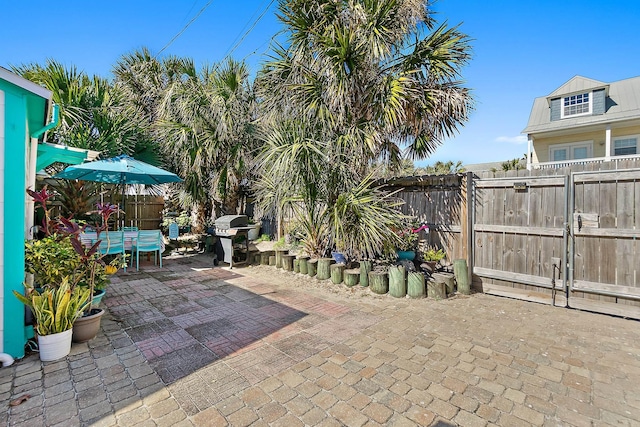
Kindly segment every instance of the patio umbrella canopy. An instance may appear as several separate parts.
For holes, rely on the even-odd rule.
[[[132,184],[139,184],[152,185],[169,183],[174,182],[180,182],[183,180],[173,173],[157,167],[135,159],[127,155],[121,155],[116,157],[69,166],[63,171],[52,177],[71,180],[79,180],[122,185],[123,199],[124,205],[124,193],[125,185]]]

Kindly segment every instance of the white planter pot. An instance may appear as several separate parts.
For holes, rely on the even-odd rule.
[[[253,225],[253,228],[248,230],[248,239],[254,241],[252,240],[257,240],[260,236],[260,232],[261,224],[258,223]]]
[[[38,336],[38,344],[40,360],[43,361],[54,361],[63,358],[69,354],[71,349],[72,329],[55,334]]]

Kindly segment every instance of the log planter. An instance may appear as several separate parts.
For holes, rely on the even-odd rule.
[[[431,278],[427,283],[427,293],[428,297],[437,300],[446,299],[447,297],[446,290],[446,286],[444,282],[437,282]]]
[[[394,297],[399,298],[405,297],[407,293],[407,289],[405,275],[405,270],[404,266],[400,265],[398,266],[393,266],[389,267],[388,273],[389,277],[389,291],[390,295]]]
[[[307,261],[308,276],[312,277],[316,276],[317,272],[317,267],[318,259],[311,259]]]
[[[368,273],[369,289],[370,287],[371,291],[377,294],[385,294],[389,291],[388,273],[385,271],[372,271]]]
[[[318,258],[317,273],[316,278],[319,280],[325,280],[331,278],[331,273],[330,266],[335,262],[333,258]]]
[[[370,271],[371,273],[372,267],[372,261],[361,261],[360,264],[360,278],[359,282],[361,286],[365,287],[369,286],[369,277],[368,275]]]
[[[445,284],[447,294],[452,294],[455,290],[455,280],[453,274],[449,273],[433,273],[431,277],[437,282]]]
[[[293,271],[293,260],[294,260],[296,256],[295,255],[287,254],[283,254],[282,257],[281,261],[283,270],[288,271]],[[277,266],[277,259],[276,261],[276,268]]]
[[[468,277],[468,269],[467,265],[466,260],[462,259],[456,259],[453,263],[454,272],[455,278],[457,285],[457,289],[461,294],[470,295],[470,285]]]
[[[266,251],[260,253],[260,264],[263,265],[269,265],[269,260],[270,256],[274,256],[274,255],[273,251]],[[274,258],[274,263],[275,261],[275,256]]]
[[[276,255],[270,255],[269,258],[269,265],[272,266],[276,266]]]
[[[407,292],[410,298],[423,298],[426,296],[425,281],[425,276],[420,272],[409,272],[407,282]]]
[[[300,271],[299,267],[300,263],[300,260],[296,258],[296,259],[293,260],[293,270],[295,273],[299,273]]]
[[[343,273],[344,277],[343,279],[346,286],[350,287],[354,286],[358,284],[360,279],[360,269],[354,269],[345,269]]]
[[[299,272],[302,274],[308,274],[308,268],[307,268],[309,257],[305,256],[301,257],[299,257]]]
[[[281,268],[283,267],[282,262],[282,257],[288,253],[288,249],[276,249],[275,252],[275,256],[276,256],[275,260],[275,264],[276,268]]]
[[[343,279],[343,273],[346,267],[345,264],[331,264],[330,267],[331,276],[331,280],[333,284],[338,284],[342,283]]]

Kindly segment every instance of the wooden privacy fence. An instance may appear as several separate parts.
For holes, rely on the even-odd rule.
[[[141,195],[125,195],[125,210],[126,226],[135,226],[142,230],[148,230],[159,229],[163,219],[164,199],[162,196]],[[113,195],[113,199],[112,203],[121,204],[122,195]]]
[[[597,165],[576,165],[571,168],[491,173],[486,171],[480,178],[471,174],[424,177],[407,177],[389,181],[388,189],[400,189],[398,196],[405,201],[403,211],[430,225],[430,234],[423,236],[427,243],[445,248],[449,259],[463,258],[467,260],[475,289],[486,293],[640,319],[640,209],[640,170],[635,163],[617,164],[628,169],[605,170],[616,163]],[[602,170],[588,170],[597,167]]]

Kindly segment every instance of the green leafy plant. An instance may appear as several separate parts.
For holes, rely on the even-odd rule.
[[[424,252],[422,256],[424,261],[434,261],[438,262],[445,258],[446,258],[446,252],[445,252],[441,249],[437,249],[433,247],[429,247],[426,252]]]
[[[27,287],[27,296],[23,295],[14,290],[14,295],[24,304],[30,308],[33,313],[36,322],[35,329],[39,335],[49,335],[66,331],[72,328],[74,321],[81,315],[83,310],[88,304],[90,300],[90,289],[82,287],[72,287],[66,277],[56,288],[46,288],[40,292],[33,288]]]
[[[45,215],[40,227],[46,236],[42,239],[35,241],[26,241],[25,246],[25,263],[27,271],[34,274],[35,283],[43,290],[54,290],[64,283],[68,284],[73,293],[76,287],[89,290],[89,297],[93,299],[94,289],[103,289],[108,283],[108,274],[112,274],[126,262],[118,256],[107,264],[103,261],[104,256],[98,252],[101,232],[108,233],[109,217],[119,209],[114,205],[108,204],[98,204],[95,213],[99,215],[101,222],[93,227],[97,233],[98,241],[88,248],[80,240],[79,236],[87,226],[63,217],[53,220],[47,207],[47,202],[53,196],[45,187],[40,191],[27,190],[27,192],[44,211]]]
[[[274,245],[273,247],[279,249],[281,249],[285,247],[286,245],[285,238],[283,237],[281,237]]]
[[[179,216],[175,219],[176,223],[181,227],[186,227],[191,225],[191,218],[186,211],[182,211]]]
[[[271,237],[267,234],[262,234],[256,241],[256,243],[266,241],[270,241],[271,239]]]

